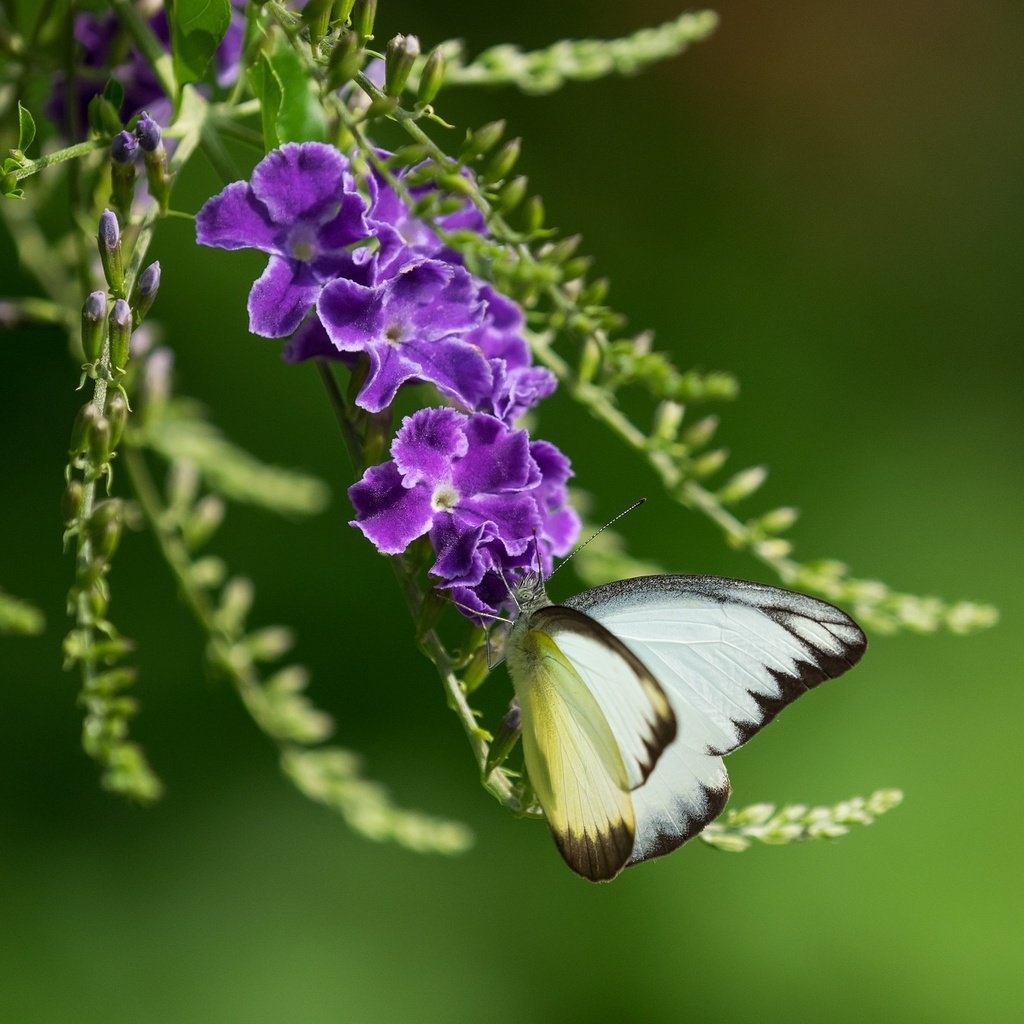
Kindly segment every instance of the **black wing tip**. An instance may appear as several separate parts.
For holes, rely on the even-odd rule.
[[[660,831],[654,846],[640,858],[630,860],[627,866],[632,866],[670,854],[699,834],[722,813],[731,795],[731,785],[727,777],[722,787],[701,786],[703,801],[703,810],[693,817],[688,816],[679,832],[670,834]]]
[[[552,836],[564,860],[574,872],[591,882],[607,882],[616,877],[627,864],[632,853],[634,841],[634,830],[623,821],[614,824],[606,831],[593,836],[588,833],[577,835],[570,832],[561,833],[552,828]]]

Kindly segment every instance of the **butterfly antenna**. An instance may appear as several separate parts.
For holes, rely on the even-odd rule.
[[[512,588],[509,584],[500,565],[494,567],[494,571],[496,571],[505,586],[508,593],[514,603],[515,603],[517,610],[522,611],[521,606]]]
[[[552,571],[552,576],[570,560],[597,537],[603,532],[625,516],[646,502],[647,498],[641,498],[619,513],[611,520],[595,532],[584,542],[578,546],[563,560]]]
[[[454,606],[470,615],[482,618],[498,621],[512,625],[512,620],[498,615],[477,610],[452,599],[451,602]]]

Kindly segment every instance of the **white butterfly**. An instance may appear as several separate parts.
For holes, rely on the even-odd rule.
[[[864,633],[847,614],[816,598],[765,585],[707,576],[651,576],[629,579],[588,590],[557,606],[549,602],[541,575],[529,572],[513,590],[519,610],[506,640],[505,655],[519,706],[526,771],[562,856],[573,870],[592,881],[611,880],[625,867],[672,851],[698,833],[724,809],[731,787],[721,756],[742,745],[786,705],[825,679],[837,677],[855,664],[867,648]]]

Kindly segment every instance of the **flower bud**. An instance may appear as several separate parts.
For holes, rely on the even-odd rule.
[[[99,218],[98,247],[105,278],[112,293],[116,296],[123,296],[124,285],[125,281],[121,239],[117,217],[111,210],[105,209]]]
[[[491,745],[484,771],[485,779],[490,776],[492,771],[503,763],[519,739],[521,731],[521,712],[518,702],[513,700]]]
[[[122,130],[113,137],[110,150],[112,162],[123,165],[131,165],[138,155],[139,141],[133,134]]]
[[[414,35],[404,35],[400,34],[393,37],[387,45],[385,59],[385,78],[384,91],[387,96],[396,98],[401,95],[416,59],[420,53],[419,39]]]
[[[487,123],[469,135],[460,150],[459,157],[463,160],[470,160],[483,155],[490,151],[500,140],[506,128],[506,123],[503,119]]]
[[[83,506],[85,490],[83,484],[78,479],[72,479],[68,483],[63,495],[61,505],[63,519],[66,526],[70,526],[78,519]]]
[[[337,89],[349,82],[361,69],[366,56],[360,45],[360,39],[356,32],[351,31],[344,34],[333,47],[328,61],[327,78],[328,87],[332,90]]]
[[[543,228],[545,215],[543,201],[540,196],[535,195],[529,198],[524,209],[524,229],[526,233],[531,235],[537,233]]]
[[[108,317],[108,333],[110,348],[110,360],[113,367],[118,370],[124,370],[128,360],[131,333],[132,329],[132,313],[129,305],[124,299],[116,299]]]
[[[111,425],[111,446],[114,450],[120,442],[127,420],[129,410],[127,401],[121,391],[115,390],[107,400],[105,414]]]
[[[724,504],[732,504],[738,502],[752,494],[763,484],[767,476],[767,469],[762,466],[755,466],[741,471],[731,478],[718,493],[719,500]]]
[[[141,148],[144,153],[154,153],[162,143],[162,131],[159,125],[147,112],[143,111],[140,115],[135,128],[135,135]]]
[[[355,17],[356,30],[361,43],[373,38],[373,31],[377,9],[377,0],[360,0],[359,9]]]
[[[106,318],[106,292],[96,290],[87,297],[82,309],[81,322],[82,345],[86,361],[93,363],[101,358],[104,332],[103,330]]]
[[[95,469],[100,469],[108,464],[111,450],[111,423],[105,416],[99,415],[92,424],[87,439],[90,462]]]
[[[518,176],[503,187],[498,195],[498,202],[502,211],[507,212],[518,206],[524,200],[528,186],[528,180],[526,176]]]
[[[89,449],[89,440],[94,426],[98,420],[102,418],[102,412],[90,401],[79,410],[73,425],[69,449],[69,453],[73,456]]]
[[[331,20],[335,22],[348,23],[356,0],[334,0],[334,7]]]
[[[514,138],[505,143],[492,158],[485,169],[483,177],[486,182],[497,182],[505,179],[513,169],[521,154],[521,138]]]
[[[93,548],[93,555],[108,562],[116,550],[121,535],[123,516],[122,502],[117,499],[110,499],[95,506],[87,524],[87,533]]]
[[[435,47],[428,56],[421,73],[417,96],[417,103],[421,105],[428,105],[433,102],[442,85],[446,69],[446,59],[441,47]]]
[[[89,101],[87,109],[87,118],[90,126],[98,135],[114,135],[122,129],[122,124],[117,110],[107,97],[101,94],[97,94]]]
[[[155,261],[142,271],[137,280],[133,289],[130,304],[133,311],[133,325],[138,326],[147,314],[155,299],[160,284],[161,270],[159,261]]]

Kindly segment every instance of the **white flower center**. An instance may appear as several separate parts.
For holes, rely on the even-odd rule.
[[[388,326],[384,332],[385,338],[388,342],[394,345],[398,345],[402,343],[404,332],[403,325],[395,323]]]
[[[434,512],[448,511],[452,510],[458,503],[461,497],[458,490],[448,483],[443,483],[436,486],[431,499],[431,506]]]

